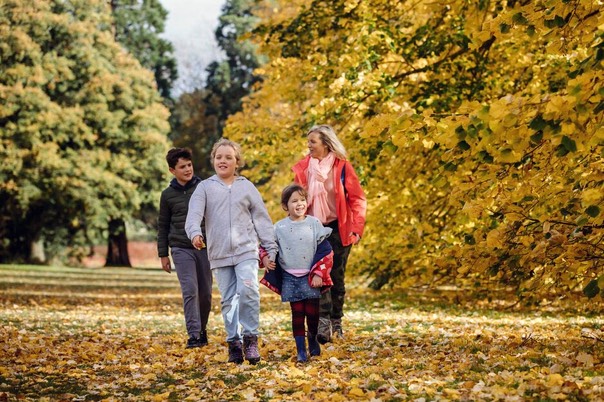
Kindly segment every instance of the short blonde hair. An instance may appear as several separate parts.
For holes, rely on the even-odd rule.
[[[317,125],[310,128],[307,133],[307,136],[313,133],[318,133],[321,140],[329,150],[335,154],[337,158],[342,159],[347,159],[347,154],[346,149],[338,138],[334,130],[331,126],[327,125]]]
[[[225,138],[220,138],[213,146],[211,152],[211,161],[213,165],[213,163],[217,150],[220,146],[230,146],[235,151],[235,155],[237,164],[237,171],[245,165],[244,159],[243,161],[241,146],[237,143],[233,141],[229,140]]]

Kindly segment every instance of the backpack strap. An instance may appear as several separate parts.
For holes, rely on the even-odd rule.
[[[345,169],[345,161],[344,164],[341,174],[341,181],[344,191],[345,197],[348,198],[348,195],[347,190],[345,184],[345,176],[346,178]]]

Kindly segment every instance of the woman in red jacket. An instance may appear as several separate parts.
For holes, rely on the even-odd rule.
[[[331,127],[327,125],[319,125],[311,128],[307,133],[309,153],[306,157],[294,165],[292,169],[295,175],[295,182],[303,186],[308,192],[309,214],[318,218],[324,225],[333,228],[332,233],[328,239],[334,252],[333,267],[331,273],[333,285],[329,291],[322,294],[320,305],[320,316],[317,338],[322,344],[331,341],[331,333],[343,337],[342,323],[345,288],[344,278],[347,261],[352,245],[358,244],[363,234],[366,214],[366,199],[358,178],[351,164],[346,159],[346,150]]]

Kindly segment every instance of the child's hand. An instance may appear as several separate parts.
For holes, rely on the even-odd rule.
[[[171,265],[170,258],[168,257],[160,257],[161,266],[164,271],[168,273],[171,273]]]
[[[205,244],[203,240],[202,236],[198,235],[192,239],[192,244],[195,248],[199,250],[205,247]]]
[[[276,263],[269,258],[269,256],[264,256],[262,260],[262,262],[264,266],[267,270],[272,270],[276,268]]]
[[[317,288],[323,286],[323,282],[322,278],[318,275],[314,275],[311,282],[311,286],[315,288]]]

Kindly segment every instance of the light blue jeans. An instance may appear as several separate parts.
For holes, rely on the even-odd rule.
[[[260,304],[260,297],[258,276],[259,262],[253,258],[242,262],[234,266],[228,266],[213,269],[221,296],[221,309],[227,336],[227,342],[234,341],[243,339],[240,330],[240,324],[243,329],[243,335],[258,335]]]

